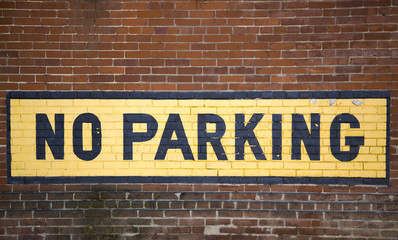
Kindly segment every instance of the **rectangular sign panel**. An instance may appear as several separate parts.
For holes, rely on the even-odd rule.
[[[41,182],[53,183],[74,182],[202,182],[225,183],[328,183],[387,184],[389,172],[389,92],[371,91],[337,92],[328,92],[155,92],[10,92],[7,99],[8,121],[8,177],[10,182],[28,183]]]

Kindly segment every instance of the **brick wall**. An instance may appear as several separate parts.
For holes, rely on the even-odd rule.
[[[398,235],[398,57],[398,0],[312,1],[114,1],[109,0],[37,1],[6,1],[0,1],[0,109],[0,239],[256,239],[396,239]],[[69,91],[237,91],[278,91],[391,90],[390,186],[307,185],[253,184],[7,184],[6,137],[6,91]]]

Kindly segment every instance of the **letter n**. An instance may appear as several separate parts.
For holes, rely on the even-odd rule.
[[[292,114],[292,160],[301,160],[301,141],[303,141],[304,145],[309,156],[310,160],[320,160],[320,114],[311,114],[311,134],[309,131],[306,123],[304,118],[302,114]]]
[[[45,143],[46,141],[55,159],[59,159],[60,160],[64,159],[64,114],[55,114],[55,130],[53,130],[48,118],[46,114],[36,114],[36,159],[46,159],[46,153],[45,151],[46,147]]]

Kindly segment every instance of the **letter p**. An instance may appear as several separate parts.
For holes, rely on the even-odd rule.
[[[158,127],[158,123],[154,117],[148,114],[123,114],[123,121],[124,129],[123,127],[124,147],[124,160],[133,160],[133,145],[132,147],[133,142],[143,142],[152,139],[155,135],[157,131]],[[147,123],[147,132],[133,132],[133,123]]]

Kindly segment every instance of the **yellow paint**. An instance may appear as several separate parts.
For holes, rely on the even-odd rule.
[[[241,100],[165,100],[87,99],[53,99],[49,100],[39,99],[10,99],[11,171],[12,176],[49,177],[68,176],[251,176],[322,177],[359,177],[386,178],[386,99],[362,99],[363,103],[358,106],[352,103],[353,99],[339,99],[332,106],[327,98],[312,102],[308,99]],[[102,134],[102,150],[98,157],[90,161],[82,161],[73,153],[73,123],[77,116],[89,112],[95,114],[101,122]],[[320,150],[321,156],[319,161],[310,161],[303,143],[301,146],[302,160],[291,160],[292,114],[303,114],[309,128],[310,126],[310,113],[317,113],[321,114],[320,138],[321,145]],[[65,156],[63,160],[55,160],[48,146],[46,146],[46,160],[36,160],[36,143],[35,116],[40,113],[46,114],[54,128],[54,115],[62,113],[65,118]],[[207,144],[207,160],[198,160],[197,114],[217,114],[225,120],[226,131],[221,141],[228,159],[224,161],[218,160],[210,144]],[[152,115],[158,121],[158,130],[154,138],[148,141],[133,143],[133,160],[123,160],[123,113],[144,113]],[[330,126],[334,117],[342,113],[352,113],[360,122],[361,128],[352,130],[348,124],[341,124],[341,150],[348,151],[350,146],[344,146],[346,136],[364,136],[366,142],[361,146],[358,157],[350,162],[340,162],[330,152]],[[263,118],[254,131],[267,160],[256,160],[248,143],[246,142],[244,160],[235,160],[235,113],[244,113],[246,124],[253,113],[264,113]],[[169,149],[164,160],[154,160],[169,114],[180,114],[187,138],[195,160],[184,160],[180,149]],[[282,160],[272,160],[272,114],[282,114]],[[83,124],[83,146],[85,151],[91,150],[91,124]],[[134,132],[147,132],[147,124],[134,124]],[[215,131],[215,124],[207,124],[208,132]],[[175,135],[171,139],[177,139]]]

